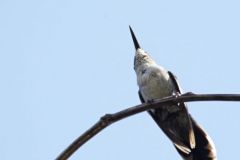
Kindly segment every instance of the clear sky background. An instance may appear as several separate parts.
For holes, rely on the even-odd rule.
[[[55,0],[43,0],[39,1],[23,0],[0,0],[0,125],[0,150],[1,160],[50,160],[55,158],[76,138],[91,126],[105,113],[113,113],[140,103],[137,93],[136,77],[133,67],[134,48],[128,26],[131,25],[142,47],[160,64],[177,75],[183,89],[197,93],[240,93],[240,76],[239,71],[240,47],[240,2],[236,0],[221,1],[213,0],[204,0],[200,2],[185,0],[160,1],[154,0],[143,1],[135,0],[112,1],[108,0],[96,1],[83,1],[71,0],[67,1]],[[72,160],[112,160],[133,159],[144,160],[148,159],[167,160],[177,160],[181,159],[170,142],[146,112],[114,124],[100,133],[86,144],[71,157]],[[237,159],[240,140],[240,102],[194,102],[188,104],[189,111],[193,116],[206,130],[215,142],[218,154],[218,160]]]

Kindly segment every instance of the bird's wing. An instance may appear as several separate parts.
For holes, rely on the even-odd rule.
[[[183,151],[176,146],[175,146],[177,150],[182,157],[187,160],[189,159],[189,160],[193,159],[194,160],[216,160],[216,150],[213,142],[209,135],[205,132],[203,128],[194,120],[190,114],[189,115],[189,116],[192,126],[195,138],[195,141],[196,145],[194,149],[192,149],[190,154],[185,154],[187,153],[181,152]],[[176,78],[170,71],[168,72],[172,80],[175,85],[176,89],[180,94],[182,91]]]
[[[185,128],[188,132],[184,134],[188,135],[188,139],[185,139],[185,145],[187,141],[187,145],[190,150],[194,149],[196,144],[195,140],[195,137],[192,125],[192,120],[191,122],[190,116],[187,109],[187,105],[184,103],[178,103],[179,107],[182,109],[180,113],[182,115],[179,117],[184,117],[183,119],[179,119],[180,122],[181,120],[185,121],[185,126],[179,126]],[[172,72],[168,71],[169,76],[175,88],[175,92],[178,92],[180,95],[182,92],[182,90],[178,82],[177,78]],[[185,153],[186,153],[184,149],[181,148],[186,146],[182,146],[177,143],[174,143],[175,147],[184,152]]]
[[[172,113],[167,112],[167,111],[160,108],[152,110],[149,110],[148,112],[157,124],[163,131],[179,150],[185,154],[189,154],[194,146],[195,144],[195,140],[193,132],[192,133],[191,121],[189,120],[188,113],[184,104],[180,104],[179,108],[182,108],[178,112]],[[140,99],[142,103],[146,103],[141,93],[141,91],[138,92]]]
[[[177,79],[177,78],[172,72],[168,71],[168,73],[172,82],[174,85],[177,92],[182,93],[182,90]]]
[[[138,92],[139,98],[142,103],[146,103],[145,102],[141,93],[140,90]]]

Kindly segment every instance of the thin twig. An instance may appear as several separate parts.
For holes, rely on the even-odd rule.
[[[115,113],[113,114],[107,114],[101,118],[100,119],[100,120],[84,133],[79,137],[68,147],[55,159],[57,160],[65,160],[71,156],[76,150],[98,133],[105,128],[111,124],[120,120],[139,113],[142,112],[152,109],[160,108],[162,105],[176,103],[182,102],[203,101],[240,101],[240,94],[194,94],[190,92],[184,94],[172,96],[161,99],[155,100],[156,101],[150,103],[146,103],[132,107],[123,110]]]

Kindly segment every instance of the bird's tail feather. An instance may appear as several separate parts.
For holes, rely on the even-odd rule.
[[[176,147],[175,147],[181,156],[186,160],[217,160],[216,155],[216,150],[214,144],[212,140],[199,124],[197,124],[195,120],[190,116],[190,120],[191,119],[194,132],[195,136],[196,145],[194,149],[192,149],[190,154],[187,154],[183,152]]]

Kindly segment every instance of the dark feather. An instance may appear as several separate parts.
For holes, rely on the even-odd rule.
[[[192,122],[194,132],[195,136],[196,146],[194,149],[192,149],[190,154],[186,154],[180,150],[176,147],[177,150],[182,157],[187,160],[215,160],[217,159],[216,152],[214,145],[211,139],[210,138],[201,126],[190,116],[190,118]]]

